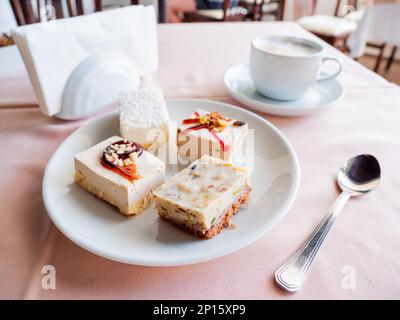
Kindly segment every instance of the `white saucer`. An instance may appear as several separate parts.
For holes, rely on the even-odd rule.
[[[253,81],[250,77],[248,67],[244,65],[236,65],[227,70],[224,77],[224,83],[231,96],[240,102],[256,111],[269,113],[271,114],[285,116],[300,116],[309,115],[323,109],[325,109],[340,101],[344,94],[343,88],[340,82],[336,79],[334,79],[318,83],[308,90],[304,97],[298,100],[292,101],[279,101],[267,98],[256,91]]]

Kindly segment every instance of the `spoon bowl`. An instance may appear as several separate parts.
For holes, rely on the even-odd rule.
[[[350,159],[342,164],[338,170],[337,179],[339,185],[342,190],[349,193],[352,196],[357,196],[366,194],[375,189],[379,185],[381,174],[380,166],[378,160],[374,156],[367,154],[362,154]]]

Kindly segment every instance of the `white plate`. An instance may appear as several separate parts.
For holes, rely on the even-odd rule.
[[[248,67],[244,65],[237,65],[232,67],[225,73],[224,82],[226,87],[229,92],[236,100],[253,109],[260,112],[264,112],[276,115],[287,116],[301,116],[313,114],[317,111],[327,108],[340,101],[343,96],[344,92],[342,85],[337,79],[333,79],[318,83],[309,89],[304,96],[304,97],[298,100],[284,102],[270,99],[258,93],[255,88],[253,81],[250,77]]]
[[[159,219],[152,206],[136,217],[129,219],[118,213],[116,209],[85,191],[73,182],[73,159],[75,154],[113,135],[118,134],[118,113],[114,112],[88,122],[64,141],[49,161],[44,175],[43,186],[44,203],[50,217],[57,227],[69,238],[80,246],[98,255],[117,261],[132,264],[154,266],[169,266],[191,264],[216,258],[233,252],[249,244],[270,230],[285,214],[291,206],[297,193],[300,179],[300,170],[296,154],[284,136],[272,125],[262,118],[246,110],[226,104],[203,100],[175,100],[166,102],[172,120],[181,120],[199,108],[212,111],[219,111],[226,116],[246,121],[255,132],[255,166],[251,181],[253,189],[249,206],[243,209],[232,219],[237,228],[226,230],[211,240],[199,240],[190,235]],[[174,174],[178,170],[173,166],[169,166],[168,176]]]

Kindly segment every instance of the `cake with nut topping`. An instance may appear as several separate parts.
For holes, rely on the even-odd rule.
[[[85,151],[81,152],[75,156],[75,168],[74,181],[84,189],[118,208],[121,213],[127,216],[132,216],[138,214],[149,206],[153,198],[151,191],[164,182],[165,170],[165,166],[163,162],[151,154],[143,149],[141,145],[133,141],[124,139],[118,136],[114,136],[101,142]]]
[[[213,237],[226,227],[230,226],[232,216],[237,213],[243,204],[247,203],[251,189],[249,185],[250,172],[247,168],[234,166],[217,158],[210,157],[205,155],[171,178],[165,183],[154,190],[155,202],[155,207],[160,217],[200,238],[209,239]]]

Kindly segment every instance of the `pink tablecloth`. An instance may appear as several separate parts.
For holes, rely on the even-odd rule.
[[[347,92],[344,100],[331,109],[311,117],[299,118],[265,117],[280,128],[292,143],[299,156],[302,173],[301,187],[295,204],[279,225],[255,243],[233,254],[210,262],[180,267],[160,268],[125,265],[101,258],[82,249],[63,236],[50,221],[42,204],[41,181],[46,162],[56,148],[81,122],[68,122],[47,118],[39,112],[25,72],[0,74],[0,143],[1,147],[0,188],[0,298],[46,299],[51,298],[114,298],[147,299],[193,298],[296,299],[400,298],[400,204],[398,193],[400,186],[400,173],[396,170],[400,157],[400,89],[351,60],[343,57],[346,66],[340,78]],[[233,64],[247,62],[250,40],[258,35],[276,33],[311,36],[293,23],[229,23],[219,24],[163,25],[159,27],[160,57],[160,72],[145,79],[146,85],[160,85],[168,97],[200,97],[238,104],[227,95],[222,82],[224,71]],[[351,200],[329,234],[314,264],[304,287],[299,293],[290,296],[274,286],[273,277],[275,270],[298,246],[323,216],[337,195],[334,182],[335,170],[343,160],[360,153],[371,153],[376,155],[382,163],[383,177],[379,190],[361,199]],[[56,267],[56,289],[42,289],[42,268],[45,264]]]

